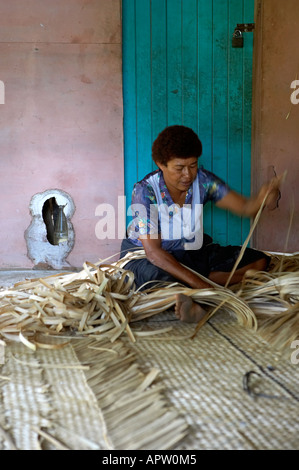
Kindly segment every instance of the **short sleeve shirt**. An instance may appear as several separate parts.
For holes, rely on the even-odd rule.
[[[217,176],[201,167],[198,171],[195,180],[188,190],[186,195],[185,204],[181,207],[174,203],[169,193],[163,177],[163,171],[157,170],[144,177],[140,182],[136,183],[133,189],[131,210],[132,214],[132,221],[129,225],[127,232],[129,240],[137,246],[142,247],[139,237],[143,235],[148,235],[161,238],[162,248],[168,251],[194,249],[198,249],[202,246],[203,232],[203,207],[208,201],[216,202],[222,199],[230,190],[229,186]]]

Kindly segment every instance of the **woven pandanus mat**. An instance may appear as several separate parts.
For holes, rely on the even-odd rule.
[[[178,444],[186,434],[187,424],[174,407],[170,406],[164,395],[163,384],[158,378],[159,373],[158,369],[149,369],[145,375],[136,362],[135,355],[130,347],[125,346],[121,340],[111,343],[108,339],[78,339],[62,349],[39,349],[32,351],[21,344],[13,343],[6,346],[5,363],[0,369],[0,449],[34,450],[71,449],[75,450],[154,449],[161,445],[161,449],[168,449]]]
[[[104,437],[103,419],[95,398],[85,379],[84,368],[79,362],[70,346],[57,351],[49,351],[39,350],[34,352],[20,344],[12,344],[7,346],[5,363],[0,370],[0,423],[2,431],[0,438],[0,449],[2,437],[2,448],[24,450],[57,449],[87,449],[106,448]]]
[[[189,433],[176,449],[228,449],[232,450],[253,449],[299,449],[299,393],[298,389],[299,365],[292,364],[291,360],[280,355],[254,333],[245,329],[224,314],[217,315],[201,328],[194,339],[190,339],[194,332],[195,325],[180,323],[172,314],[162,315],[147,322],[141,322],[134,326],[134,334],[139,338],[134,346],[140,364],[145,368],[160,367],[169,402],[185,417],[189,425]],[[165,335],[158,336],[145,336],[146,332],[154,331],[163,328],[170,328]]]
[[[276,352],[255,334],[237,325],[225,315],[217,315],[204,325],[193,340],[194,326],[177,322],[172,314],[166,313],[147,321],[135,322],[134,331],[137,340],[134,345],[124,336],[113,344],[109,340],[89,339],[74,340],[64,349],[31,351],[22,344],[13,343],[6,347],[5,364],[0,368],[0,448],[5,449],[177,449],[181,450],[200,449],[299,449],[299,421],[298,366]]]

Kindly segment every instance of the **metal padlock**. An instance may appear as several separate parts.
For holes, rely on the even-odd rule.
[[[232,47],[235,48],[243,48],[244,46],[244,38],[242,32],[242,31],[236,29],[234,32],[232,39]]]

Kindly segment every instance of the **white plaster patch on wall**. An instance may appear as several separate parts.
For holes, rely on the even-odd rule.
[[[30,225],[25,232],[25,238],[27,246],[28,256],[36,266],[45,264],[54,269],[68,268],[70,265],[66,259],[69,254],[73,249],[75,241],[75,234],[71,219],[75,211],[75,206],[71,196],[62,190],[54,189],[49,189],[42,193],[38,193],[32,197],[29,208],[32,216],[32,220]],[[47,228],[43,216],[43,209],[46,202],[54,198],[58,206],[64,206],[64,213],[67,221],[68,235],[67,241],[54,245],[48,241]]]

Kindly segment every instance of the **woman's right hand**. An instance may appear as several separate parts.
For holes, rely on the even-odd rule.
[[[169,253],[162,248],[160,238],[152,238],[149,236],[144,236],[139,238],[142,243],[146,254],[147,259],[154,265],[162,269],[168,273],[173,277],[184,284],[189,286],[194,289],[198,289],[211,288],[212,286],[207,282],[202,279],[196,274],[185,267],[178,261]]]

